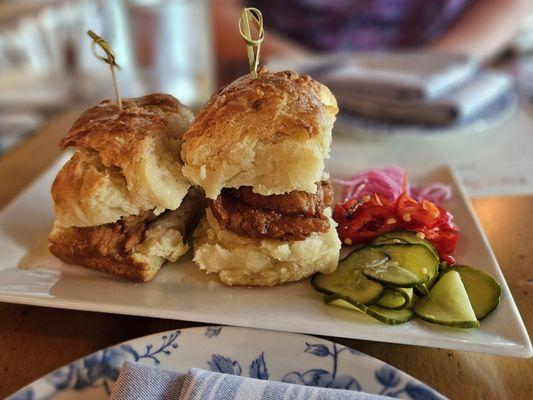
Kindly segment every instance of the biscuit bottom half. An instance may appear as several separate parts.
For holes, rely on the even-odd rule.
[[[331,209],[327,208],[324,213],[330,221],[330,229],[324,233],[313,233],[304,240],[292,241],[286,241],[270,239],[257,239],[241,236],[222,228],[210,210],[206,210],[206,215],[194,233],[194,260],[203,271],[210,273],[217,273],[222,282],[229,285],[272,286],[303,279],[317,272],[330,273],[336,270],[338,263],[341,244],[336,231],[336,224],[331,218]]]

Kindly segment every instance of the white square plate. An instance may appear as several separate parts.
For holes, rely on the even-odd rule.
[[[173,264],[167,264],[151,283],[137,284],[105,274],[62,263],[48,253],[46,237],[54,218],[49,190],[53,177],[64,160],[60,160],[0,213],[0,301],[61,308],[168,318],[342,337],[481,352],[521,357],[532,357],[532,347],[523,323],[500,269],[454,172],[445,167],[410,175],[411,181],[418,183],[437,181],[452,185],[455,196],[444,206],[452,212],[461,232],[455,256],[460,262],[478,267],[492,274],[503,288],[499,309],[483,321],[480,329],[459,329],[430,324],[417,319],[401,326],[388,326],[377,322],[365,315],[325,305],[321,296],[314,291],[308,280],[272,288],[232,288],[221,285],[216,277],[199,272],[188,255]],[[329,168],[331,175],[341,177],[360,168],[352,163],[331,162]]]

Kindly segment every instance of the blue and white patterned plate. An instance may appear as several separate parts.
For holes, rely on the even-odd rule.
[[[136,339],[101,350],[69,364],[45,376],[10,396],[7,400],[62,399],[107,399],[124,361],[131,361],[183,372],[193,367],[219,372],[307,385],[355,390],[405,399],[421,400],[444,399],[442,395],[410,376],[379,360],[347,347],[325,340],[306,335],[233,327],[207,326],[159,333]]]

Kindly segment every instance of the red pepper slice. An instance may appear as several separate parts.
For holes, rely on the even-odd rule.
[[[443,208],[427,200],[419,202],[412,198],[407,193],[403,193],[394,204],[384,200],[377,194],[366,196],[363,201],[349,200],[334,207],[333,218],[338,224],[337,230],[340,238],[344,243],[354,244],[367,243],[383,233],[400,229],[405,229],[423,233],[426,239],[434,244],[442,260],[451,263],[455,262],[451,254],[455,248],[458,237],[458,227],[452,222],[453,216]]]
[[[362,203],[351,203],[349,207],[336,205],[333,214],[333,218],[337,221],[338,225],[337,231],[342,242],[346,242],[346,239],[353,244],[360,243],[365,243],[384,233],[397,228],[395,216],[386,206],[376,204],[374,200]]]

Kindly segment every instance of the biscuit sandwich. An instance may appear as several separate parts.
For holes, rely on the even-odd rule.
[[[185,239],[198,220],[203,209],[201,197],[181,172],[182,163],[180,158],[181,136],[193,119],[192,112],[172,96],[164,94],[151,94],[140,98],[123,100],[121,111],[112,101],[104,101],[84,112],[75,122],[65,138],[60,143],[61,149],[74,148],[73,155],[56,176],[51,189],[57,219],[49,238],[51,252],[64,262],[110,273],[138,281],[150,281],[166,260],[174,261],[189,249]]]
[[[207,273],[217,273],[223,283],[230,285],[272,286],[305,278],[316,272],[333,272],[337,266],[340,246],[330,208],[333,200],[332,188],[324,169],[324,160],[328,157],[332,136],[332,129],[338,110],[335,98],[328,88],[309,77],[289,71],[272,73],[263,68],[255,80],[249,75],[239,78],[213,95],[184,134],[181,154],[184,165],[182,169],[184,176],[205,190],[208,203],[206,214],[194,234],[194,261]]]

